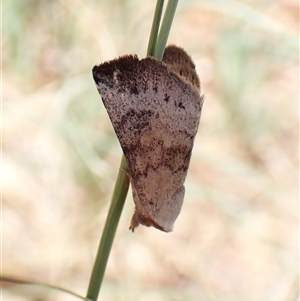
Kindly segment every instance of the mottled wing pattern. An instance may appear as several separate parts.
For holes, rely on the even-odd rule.
[[[171,231],[182,205],[184,194],[184,182],[188,169],[194,138],[198,128],[203,100],[200,96],[199,81],[195,80],[196,84],[192,85],[189,80],[177,73],[177,68],[170,67],[166,64],[150,57],[140,60],[135,56],[127,55],[93,68],[93,74],[97,87],[110,118],[128,164],[129,173],[132,186],[136,210],[132,220],[131,228],[134,229],[139,223],[149,226],[153,226],[164,231]]]

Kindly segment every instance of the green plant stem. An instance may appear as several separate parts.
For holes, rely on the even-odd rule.
[[[168,38],[169,34],[172,24],[176,9],[178,2],[178,0],[169,0],[169,1],[167,5],[165,14],[162,23],[158,37],[155,50],[154,57],[158,59],[158,60],[162,60],[164,51]]]
[[[6,276],[0,276],[0,280],[1,282],[5,282],[23,285],[34,285],[36,286],[43,287],[69,294],[75,297],[84,300],[88,300],[78,294],[77,294],[72,291],[53,285],[47,284],[47,283],[32,281],[23,280],[18,278],[14,278]]]
[[[150,35],[149,40],[147,51],[147,55],[150,56],[148,55],[154,56],[156,44],[158,33],[161,17],[163,9],[164,1],[165,0],[158,0],[156,6],[153,21]]]
[[[127,167],[127,163],[123,154],[121,161],[119,173],[117,179],[114,190],[111,203],[99,246],[95,262],[93,268],[86,297],[88,299],[95,301],[97,300],[100,289],[104,275],[107,263],[111,248],[114,238],[117,227],[126,198],[129,186],[129,179],[126,173]]]

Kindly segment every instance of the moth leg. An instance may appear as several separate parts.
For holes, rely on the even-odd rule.
[[[136,227],[137,228],[139,225],[139,221],[137,212],[136,209],[132,217],[131,222],[129,229],[129,231],[130,229],[133,233]]]

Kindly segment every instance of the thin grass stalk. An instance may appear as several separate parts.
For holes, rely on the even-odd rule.
[[[120,167],[113,194],[111,203],[106,220],[96,257],[91,275],[87,293],[86,298],[95,301],[97,300],[103,279],[107,263],[111,248],[115,235],[118,224],[122,211],[126,198],[129,186],[129,179],[126,173],[127,167],[126,159],[123,154],[121,161]]]
[[[178,0],[169,0],[168,4],[167,5],[165,13],[159,33],[158,38],[156,45],[154,56],[156,59],[161,60],[163,56],[165,47],[168,39],[169,34],[172,24],[177,6],[178,2]]]
[[[148,45],[147,52],[147,56],[154,56],[156,45],[157,39],[160,23],[162,12],[163,10],[164,0],[158,0],[156,6],[153,21],[150,35]]]

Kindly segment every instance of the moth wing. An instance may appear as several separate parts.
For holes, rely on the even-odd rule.
[[[183,186],[189,164],[193,143],[198,127],[203,100],[200,96],[200,91],[186,79],[175,72],[166,64],[150,57],[140,60],[135,56],[130,55],[93,67],[93,76],[100,94],[124,153],[127,162],[134,193],[134,199],[136,206],[136,212],[147,225],[152,225],[164,231],[171,231],[174,223],[180,211],[183,200],[184,192]]]
[[[196,72],[195,65],[192,60],[190,56],[186,53],[184,49],[181,48],[174,45],[169,45],[165,50],[163,57],[163,62],[167,64],[170,69],[182,77],[187,81],[191,83],[195,88],[200,89],[200,81],[198,76]]]

